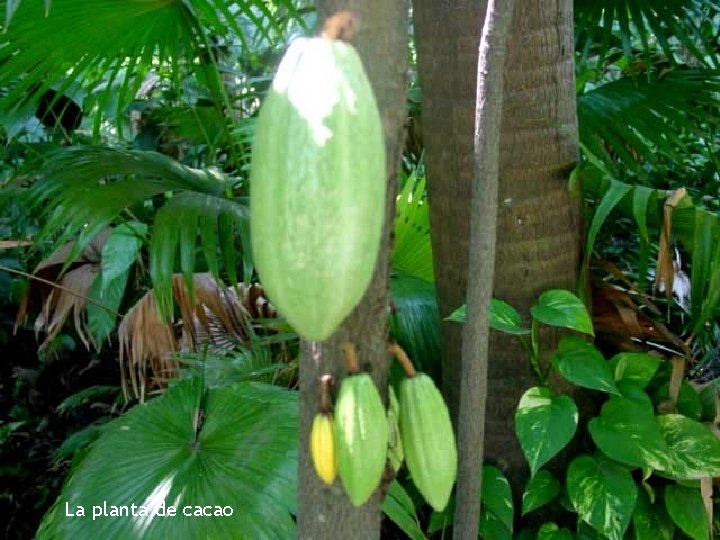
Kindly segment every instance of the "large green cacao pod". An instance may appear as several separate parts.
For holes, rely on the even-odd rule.
[[[251,175],[251,237],[255,263],[262,283],[271,301],[301,336],[309,340],[320,341],[330,336],[360,301],[370,282],[378,252],[385,207],[385,152],[381,121],[374,95],[359,57],[352,46],[344,42],[321,38],[304,38],[293,41],[282,61],[258,117],[254,141]]]
[[[454,434],[447,407],[439,391],[430,377],[421,373],[401,381],[399,402],[400,406],[400,427],[406,463],[414,483],[427,502],[437,511],[442,511],[448,502],[457,473],[457,453]]]
[[[343,379],[335,406],[335,437],[338,472],[348,497],[356,507],[365,503],[380,483],[386,462],[388,447],[388,427],[385,409],[374,383],[368,374],[358,374]]]

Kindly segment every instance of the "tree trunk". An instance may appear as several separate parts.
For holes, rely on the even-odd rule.
[[[444,318],[466,301],[470,222],[471,187],[474,176],[474,133],[476,94],[476,79],[480,38],[486,9],[486,0],[415,0],[413,12],[420,83],[423,89],[422,108],[422,124],[425,149],[434,269],[440,316]],[[443,392],[456,427],[459,400],[462,327],[456,323],[442,322],[442,356]]]
[[[458,431],[459,467],[453,537],[458,540],[477,537],[478,532],[482,479],[481,469],[483,457],[489,337],[489,311],[492,295],[496,244],[499,155],[503,96],[503,78],[507,30],[513,11],[514,0],[489,0],[480,46],[477,81],[475,125],[475,176],[472,188],[467,304],[467,316],[463,336],[461,366],[462,377],[460,392]]]
[[[551,288],[575,289],[582,236],[579,217],[580,201],[572,196],[568,188],[568,176],[577,159],[577,125],[574,56],[572,0],[525,0],[516,4],[511,33],[509,38],[505,74],[498,221],[498,243],[496,254],[495,296],[509,303],[526,315],[541,292]],[[508,471],[517,494],[520,482],[525,478],[526,463],[514,432],[514,413],[522,393],[534,383],[525,354],[512,337],[496,334],[491,339],[491,355],[486,433],[486,454]],[[547,331],[540,337],[546,351],[555,345],[556,331]]]
[[[328,372],[334,376],[336,390],[345,373],[341,344],[349,340],[356,345],[362,368],[371,374],[385,400],[389,362],[387,353],[388,273],[394,217],[397,175],[400,167],[406,115],[406,80],[408,5],[404,2],[383,2],[367,0],[325,0],[320,3],[318,20],[323,21],[330,15],[342,10],[350,10],[358,19],[357,31],[352,42],[357,48],[374,89],[383,122],[387,156],[387,180],[386,217],[380,251],[371,284],[361,303],[333,336],[323,343],[302,343],[300,370],[300,414],[298,492],[298,538],[307,540],[338,539],[372,539],[380,537],[381,510],[381,489],[377,490],[368,502],[359,508],[353,507],[338,480],[331,486],[327,486],[316,476],[309,451],[309,436],[313,418],[318,409],[320,393],[319,377]]]
[[[579,202],[571,198],[566,181],[577,156],[577,126],[574,82],[572,0],[524,0],[515,4],[506,60],[501,145],[498,226],[494,296],[507,301],[526,315],[541,291],[552,287],[575,288],[580,247]],[[473,174],[474,77],[481,24],[487,2],[455,2],[432,0],[416,0],[415,13],[419,74],[423,89],[423,122],[436,282],[440,312],[443,318],[465,301],[468,265],[470,190]],[[514,412],[522,392],[533,383],[525,354],[512,337],[491,333],[485,456],[499,464],[517,487],[526,467],[514,430]],[[461,335],[460,325],[443,323],[443,389],[456,419],[461,374],[459,367]]]

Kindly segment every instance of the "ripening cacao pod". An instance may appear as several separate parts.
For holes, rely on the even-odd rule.
[[[448,502],[457,473],[457,452],[453,430],[447,407],[439,391],[429,376],[421,373],[405,379],[401,382],[399,399],[400,411],[400,428],[407,467],[417,488],[429,504],[437,511],[442,511]]]
[[[282,60],[258,117],[254,139],[251,174],[251,237],[254,259],[262,284],[273,304],[301,336],[309,340],[320,341],[330,336],[360,301],[370,282],[378,253],[385,206],[385,151],[381,120],[373,92],[358,54],[350,43],[319,37],[297,39],[290,46]]]
[[[311,456],[317,474],[325,483],[329,485],[333,483],[337,474],[337,468],[335,450],[335,442],[334,423],[332,414],[328,413],[318,413],[314,418],[311,430]]]
[[[385,409],[374,383],[368,374],[361,374],[348,377],[342,381],[335,407],[335,418],[338,471],[346,492],[352,503],[356,506],[364,504],[379,484],[385,467],[388,448],[388,429]]]

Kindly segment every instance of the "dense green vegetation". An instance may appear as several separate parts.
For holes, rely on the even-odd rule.
[[[293,38],[316,33],[316,5],[298,0],[93,1],[65,0],[38,2],[3,0],[0,40],[0,466],[2,538],[293,538],[296,534],[298,499],[307,487],[298,483],[299,368],[304,345],[266,297],[254,266],[249,231],[250,160],[256,117],[282,53]],[[498,458],[484,463],[480,531],[483,538],[694,538],[720,536],[717,478],[720,474],[720,142],[720,2],[713,0],[574,0],[575,48],[579,162],[566,176],[584,217],[583,257],[576,290],[546,290],[527,313],[498,298],[492,302],[490,327],[516,338],[535,381],[517,406],[515,432],[527,462],[521,486]],[[409,27],[407,121],[399,178],[389,279],[388,335],[442,388],[441,324],[463,324],[465,308],[441,314],[436,297],[430,225],[422,113],[422,95],[413,30]],[[403,468],[383,485],[381,535],[388,538],[443,538],[452,531],[454,501],[442,513],[431,510]],[[119,517],[93,506],[135,504],[156,508],[179,501],[193,509],[210,505],[215,516]],[[397,386],[403,371],[393,363],[388,378]],[[355,532],[329,530],[336,538]]]

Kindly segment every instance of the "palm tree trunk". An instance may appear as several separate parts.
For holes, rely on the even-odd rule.
[[[502,132],[498,221],[498,242],[496,256],[495,296],[511,304],[526,314],[541,292],[550,288],[575,289],[582,235],[579,218],[580,202],[568,191],[568,176],[577,159],[577,126],[574,57],[572,0],[525,0],[516,3],[506,62]],[[514,339],[499,334],[492,336],[486,433],[486,455],[511,472],[510,476],[517,492],[526,464],[514,432],[514,413],[523,391],[534,383],[525,355]],[[556,333],[547,331],[540,342],[552,348]]]
[[[298,492],[298,538],[310,540],[362,539],[369,540],[380,537],[381,511],[381,489],[377,490],[368,502],[359,508],[353,507],[344,492],[339,479],[329,488],[316,477],[309,451],[309,436],[313,418],[318,409],[320,394],[319,377],[326,373],[333,374],[336,386],[345,375],[341,344],[349,340],[356,345],[363,369],[370,373],[385,399],[389,361],[387,351],[388,270],[391,250],[391,234],[393,229],[397,176],[400,164],[406,116],[406,81],[408,5],[404,2],[376,2],[368,0],[325,0],[319,3],[319,20],[323,21],[330,15],[342,10],[350,10],[358,19],[357,33],[352,41],[361,56],[374,89],[383,121],[386,142],[388,191],[386,201],[386,217],[381,248],[372,282],[361,303],[333,336],[323,343],[303,342],[300,366],[300,414]]]
[[[514,0],[489,0],[480,47],[478,68],[475,125],[475,176],[472,188],[467,304],[467,319],[464,327],[461,364],[462,378],[460,392],[458,429],[458,446],[459,464],[453,537],[458,540],[477,537],[481,499],[483,449],[486,402],[489,335],[489,309],[492,296],[496,241],[499,155],[503,96],[503,76],[507,31],[513,12]]]
[[[500,161],[498,220],[494,296],[507,301],[526,314],[540,292],[551,287],[575,288],[580,245],[579,200],[572,199],[567,187],[567,177],[577,157],[577,126],[574,82],[572,0],[525,0],[516,3],[506,59]],[[436,281],[440,316],[444,317],[466,301],[469,242],[470,188],[473,177],[473,130],[477,49],[486,4],[484,0],[459,2],[416,0],[415,13],[419,74],[423,87],[423,121]],[[485,456],[511,475],[516,490],[527,466],[514,433],[514,412],[522,392],[533,383],[525,354],[512,338],[491,333],[488,375],[488,405],[485,438]],[[453,323],[443,323],[443,390],[456,420],[462,372],[459,368],[461,328]]]
[[[470,211],[471,189],[474,173],[473,149],[476,95],[476,78],[479,46],[487,0],[446,1],[432,0],[415,0],[413,13],[415,29],[419,76],[423,89],[422,112],[423,138],[425,149],[434,267],[440,317],[444,318],[466,301],[467,276],[470,230]],[[442,356],[443,392],[456,427],[459,400],[462,329],[457,323],[444,322],[442,329]]]

